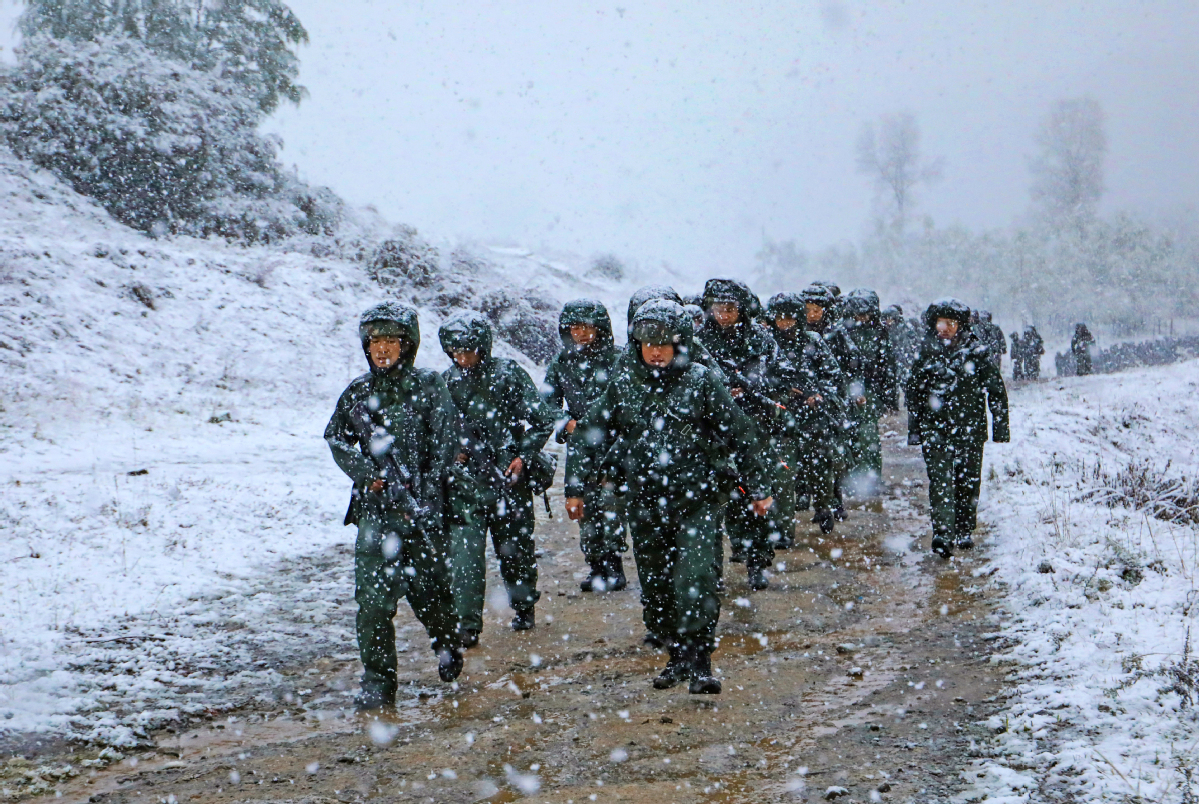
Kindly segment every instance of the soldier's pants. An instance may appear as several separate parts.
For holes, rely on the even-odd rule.
[[[977,524],[977,508],[981,485],[984,442],[977,439],[954,441],[941,438],[925,439],[922,449],[929,481],[929,507],[935,535],[951,538],[972,533]]]
[[[498,559],[510,606],[517,611],[531,611],[540,597],[537,587],[538,574],[533,536],[535,523],[532,491],[521,483],[495,498],[489,494],[455,496],[451,528],[452,582],[454,605],[463,628],[482,631],[486,591],[486,535],[490,530],[494,550]]]
[[[397,686],[397,656],[393,621],[399,600],[406,597],[414,613],[430,637],[434,652],[458,648],[457,619],[454,611],[449,567],[445,555],[401,517],[368,514],[360,517],[355,548],[355,599],[358,605],[356,627],[361,661],[363,665],[362,688],[394,692]]]
[[[771,514],[779,531],[781,545],[788,546],[793,544],[795,529],[794,519],[796,514],[797,500],[796,486],[801,467],[799,452],[799,441],[796,437],[779,438],[776,448],[778,463],[775,482],[773,488],[774,506]]]
[[[834,436],[826,432],[812,432],[804,435],[799,442],[799,455],[800,475],[805,493],[809,496],[812,507],[816,510],[830,510],[836,506],[837,500],[834,493],[835,475],[835,460],[836,450],[833,442]]]
[[[1027,358],[1026,367],[1024,373],[1025,378],[1034,380],[1039,378],[1040,370],[1040,357],[1037,356]]]
[[[644,623],[650,633],[685,644],[712,648],[720,609],[720,600],[716,593],[718,577],[712,557],[721,544],[718,502],[704,493],[688,498],[683,494],[667,490],[664,494],[640,493],[629,502],[627,514],[640,584]]]
[[[882,453],[879,423],[881,414],[880,409],[873,395],[867,393],[867,403],[863,406],[852,405],[853,437],[852,435],[849,475],[864,477],[871,473],[875,479],[881,479],[882,467]]]
[[[579,525],[580,547],[589,565],[596,566],[604,557],[628,551],[624,523],[621,516],[617,499],[610,488],[599,486],[584,490],[584,516]]]

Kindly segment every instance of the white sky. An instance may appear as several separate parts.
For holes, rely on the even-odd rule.
[[[313,40],[300,54],[311,97],[297,109],[284,109],[267,125],[287,142],[283,157],[314,182],[328,184],[354,204],[374,204],[388,219],[410,223],[433,236],[468,237],[593,253],[610,250],[652,264],[664,259],[677,267],[728,271],[747,266],[765,236],[817,247],[860,236],[870,213],[871,186],[854,168],[854,143],[862,122],[903,108],[915,113],[923,129],[925,153],[946,159],[945,179],[921,194],[920,208],[940,225],[1002,226],[1025,211],[1033,131],[1054,99],[1090,94],[1100,100],[1109,118],[1108,208],[1159,214],[1199,205],[1199,4],[1192,0],[997,1],[723,0],[580,2],[573,0],[473,0],[469,3],[290,0]],[[5,35],[16,12],[10,0],[0,0]]]

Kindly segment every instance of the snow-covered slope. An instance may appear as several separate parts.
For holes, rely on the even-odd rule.
[[[102,634],[118,615],[154,610],[166,616],[193,596],[291,556],[302,556],[350,539],[341,522],[348,489],[320,436],[341,388],[366,368],[356,332],[359,312],[385,295],[359,262],[310,256],[339,249],[240,248],[217,241],[154,240],[114,223],[102,209],[0,147],[0,490],[0,732],[52,729],[96,734],[97,702],[68,669],[63,649],[81,642],[80,630]],[[525,250],[476,246],[473,282],[477,289],[533,290],[546,300],[592,295],[609,302],[628,295],[625,289],[583,279],[583,259],[546,259]],[[417,363],[435,369],[448,364],[437,343],[438,313],[422,309],[423,344]],[[497,350],[536,367],[501,342]],[[393,286],[388,292],[407,300],[411,289]]]
[[[1191,508],[1189,520],[1171,521],[1153,515],[1149,500],[1199,503],[1199,361],[1169,366],[1031,384],[1013,393],[1012,444],[988,446],[996,468],[987,480],[982,516],[991,526],[988,546],[1007,619],[999,633],[1008,646],[993,660],[1013,667],[1014,690],[1007,712],[989,723],[997,734],[994,756],[977,762],[965,781],[977,783],[968,800],[1194,801],[1199,789],[1199,508]]]

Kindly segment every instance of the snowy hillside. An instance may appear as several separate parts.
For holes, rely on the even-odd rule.
[[[1013,393],[1012,444],[987,446],[992,460],[981,516],[990,525],[989,548],[1006,620],[998,636],[1005,647],[991,661],[1012,666],[1013,690],[1007,713],[987,723],[998,736],[993,757],[975,762],[975,796],[997,801],[1070,799],[1092,801],[1192,801],[1195,789],[1185,779],[1199,783],[1199,719],[1199,591],[1196,573],[1199,561],[1199,363],[1189,361],[1172,366],[1032,384]]]
[[[211,241],[151,239],[117,224],[92,203],[0,148],[0,433],[0,731],[83,728],[76,714],[97,704],[82,693],[60,650],[81,641],[80,629],[104,629],[116,616],[151,610],[168,611],[197,591],[229,583],[270,562],[347,542],[352,534],[341,526],[348,484],[334,465],[320,436],[338,393],[366,367],[356,334],[358,313],[385,295],[361,263],[266,247],[247,249]],[[581,279],[583,261],[551,260],[521,249],[475,246],[470,282],[476,291],[532,289],[546,305],[586,294],[612,301],[628,292]],[[447,364],[435,337],[440,315],[424,308],[419,364],[440,369]],[[497,351],[521,359],[539,377],[529,360],[501,342]],[[400,299],[411,298],[410,288],[389,288]]]

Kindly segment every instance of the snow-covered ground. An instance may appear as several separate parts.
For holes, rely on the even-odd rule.
[[[117,742],[132,739],[129,724],[105,711],[119,698],[126,706],[157,683],[155,674],[194,672],[167,658],[154,667],[124,667],[120,676],[143,676],[103,685],[95,668],[100,653],[124,646],[131,621],[173,656],[186,648],[172,643],[198,617],[197,605],[247,593],[246,581],[297,558],[323,555],[352,539],[341,523],[349,490],[320,437],[338,394],[366,365],[357,337],[358,313],[385,295],[359,263],[282,249],[241,247],[187,239],[156,241],[116,224],[96,205],[0,149],[0,420],[0,735],[31,731],[69,732]],[[599,285],[582,278],[585,261],[475,244],[485,260],[476,281],[486,288],[529,289],[559,301],[586,294],[607,301],[627,297],[627,288]],[[215,607],[261,636],[278,616],[264,600]],[[447,364],[437,342],[438,315],[422,309],[423,344],[417,364],[440,369]],[[219,662],[196,672],[196,698],[208,704],[225,681]],[[534,366],[502,342],[496,351]],[[193,653],[224,648],[188,644]]]
[[[1199,551],[1199,515],[1188,523],[1163,521],[1142,508],[1125,506],[1114,495],[1112,478],[1122,471],[1189,482],[1193,506],[1199,467],[1199,362],[1192,361],[1167,367],[1036,383],[1012,394],[1013,443],[991,446],[982,517],[991,526],[987,545],[1004,610],[1000,634],[1005,647],[993,661],[1012,665],[1014,686],[1007,713],[989,723],[997,735],[994,756],[978,760],[966,775],[974,785],[967,797],[990,800],[1194,801],[1199,792]],[[1186,778],[1193,773],[1189,799],[1182,796]],[[1190,656],[1183,657],[1190,636]]]

